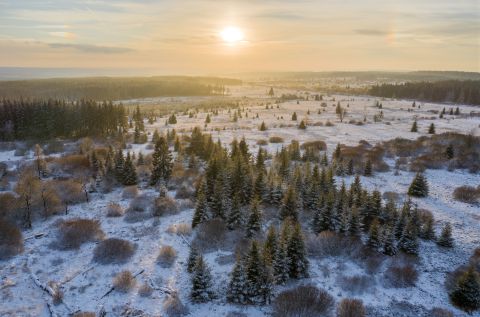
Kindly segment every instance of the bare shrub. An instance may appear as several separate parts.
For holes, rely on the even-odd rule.
[[[301,149],[305,150],[309,149],[312,150],[321,151],[325,151],[327,148],[326,142],[319,140],[316,141],[305,142],[301,145]]]
[[[174,293],[166,299],[163,305],[163,308],[166,315],[170,317],[179,317],[187,315],[189,312],[188,307],[183,304],[179,297],[177,293]]]
[[[175,200],[170,197],[166,196],[164,197],[160,197],[155,200],[153,210],[153,216],[157,217],[165,215],[170,215],[174,214],[178,211],[178,207]]]
[[[281,137],[277,136],[273,136],[269,138],[269,142],[272,143],[283,143],[284,141],[285,140]]]
[[[0,219],[0,260],[8,258],[17,254],[23,251],[23,238],[22,234],[20,230],[17,226],[12,223]]]
[[[124,212],[123,208],[117,203],[111,201],[107,207],[107,211],[106,213],[107,217],[119,217],[123,216]]]
[[[325,126],[330,127],[334,126],[334,124],[328,120],[327,121],[325,124]]]
[[[362,294],[374,285],[374,281],[371,276],[365,275],[354,275],[352,276],[348,276],[340,277],[338,282],[340,286],[343,290],[352,294]]]
[[[355,256],[362,248],[362,244],[358,240],[346,237],[331,231],[324,231],[317,235],[308,235],[306,245],[307,245],[307,249],[310,255],[323,257],[324,256],[339,256],[346,255]]]
[[[153,289],[149,284],[145,282],[139,287],[138,294],[142,297],[150,297],[153,293]]]
[[[54,161],[59,167],[62,171],[70,173],[74,173],[78,171],[84,171],[89,167],[90,163],[88,157],[84,155],[69,155],[62,157],[58,158]]]
[[[73,180],[72,178],[68,180],[54,180],[52,185],[55,187],[62,201],[69,205],[84,202],[86,201],[86,197],[82,187],[82,184]]]
[[[135,283],[135,279],[131,272],[127,270],[126,270],[117,274],[114,278],[113,283],[113,287],[118,291],[123,292],[125,293],[129,291],[134,287]]]
[[[225,240],[226,233],[227,229],[225,224],[222,220],[216,219],[212,219],[212,220],[201,223],[198,227],[196,236],[195,240],[198,245],[200,249],[204,249],[206,250],[214,248],[219,248]]]
[[[133,185],[134,186],[129,186],[124,188],[122,194],[122,198],[128,199],[132,199],[138,196],[138,190],[137,186]]]
[[[142,221],[146,219],[150,218],[151,215],[147,212],[149,204],[151,204],[151,199],[144,195],[140,195],[135,198],[130,202],[129,206],[126,211],[125,215],[124,220],[128,222],[135,222]]]
[[[8,219],[13,220],[18,217],[21,216],[16,213],[18,205],[18,201],[14,194],[10,193],[0,193],[0,206],[2,206],[0,209],[0,219]]]
[[[72,315],[72,317],[96,317],[96,316],[95,312],[77,312]]]
[[[454,317],[454,314],[450,311],[446,309],[440,308],[433,308],[430,312],[429,317]]]
[[[194,195],[194,190],[191,186],[184,184],[183,184],[176,190],[175,197],[175,198],[180,199],[189,199],[193,197]]]
[[[382,198],[387,201],[391,201],[398,202],[400,198],[400,196],[397,192],[387,191],[383,193]]]
[[[102,239],[104,235],[103,231],[101,229],[99,220],[84,219],[76,218],[73,219],[62,221],[58,224],[57,245],[60,249],[77,249],[84,243],[92,241],[96,241]]]
[[[101,242],[95,247],[94,252],[93,260],[97,262],[102,264],[119,263],[124,263],[128,261],[133,255],[135,251],[133,244],[126,240],[115,238],[109,238]]]
[[[335,303],[333,297],[327,292],[325,290],[319,289],[311,285],[299,286],[293,289],[287,290],[280,293],[275,300],[273,304],[273,316],[278,317],[289,317],[296,316],[294,317],[329,316]]]
[[[460,186],[455,189],[453,195],[455,200],[471,204],[476,203],[480,197],[480,190],[474,187],[470,186]]]
[[[260,146],[264,146],[268,145],[268,141],[264,139],[261,139],[257,140],[256,144]]]
[[[167,230],[168,233],[180,235],[187,236],[191,235],[192,231],[191,225],[186,223],[181,223],[179,224],[173,224],[168,227]]]
[[[415,267],[410,264],[406,264],[408,265],[400,266],[394,265],[389,267],[385,273],[384,276],[390,286],[396,288],[413,287],[418,279],[418,273]]]
[[[353,299],[345,298],[347,299],[342,299],[338,306],[337,311],[337,317],[362,317],[366,316],[366,310],[364,306],[362,301],[358,299]]]
[[[160,248],[159,254],[157,258],[157,263],[162,267],[167,268],[172,266],[175,261],[177,256],[177,252],[176,251],[173,247],[168,245],[165,245]]]

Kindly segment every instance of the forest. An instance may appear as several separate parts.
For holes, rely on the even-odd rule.
[[[225,85],[234,85],[242,83],[238,80],[222,78],[208,77],[164,76],[156,77],[134,77],[130,78],[126,77],[121,78],[105,77],[78,78],[64,79],[47,79],[31,80],[9,81],[0,81],[0,97],[5,98],[48,98],[74,100],[85,99],[97,100],[101,101],[106,100],[118,100],[168,96],[194,96],[221,95],[225,94]]]
[[[464,81],[456,80],[446,80],[448,81],[430,82],[409,82],[401,84],[385,84],[374,86],[369,90],[369,94],[378,97],[415,99],[423,101],[436,102],[442,102],[461,103],[473,105],[480,105],[480,80],[468,80]]]

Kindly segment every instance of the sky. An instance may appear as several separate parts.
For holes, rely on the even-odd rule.
[[[77,0],[0,0],[0,67],[58,67],[136,69],[153,74],[222,74],[257,71],[407,70],[441,70],[480,71],[480,0],[271,0],[117,0],[113,1]],[[237,27],[244,39],[231,43],[221,37],[226,27]]]

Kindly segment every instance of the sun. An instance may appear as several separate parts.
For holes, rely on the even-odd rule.
[[[225,27],[220,33],[220,37],[221,37],[223,41],[229,44],[234,44],[240,42],[244,39],[244,34],[240,28],[232,26],[228,26],[230,27]]]

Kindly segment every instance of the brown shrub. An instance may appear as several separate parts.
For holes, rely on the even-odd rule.
[[[17,254],[23,251],[23,238],[22,234],[20,230],[17,226],[12,223],[0,219],[0,260],[8,258]]]
[[[317,235],[308,235],[306,241],[307,249],[310,255],[323,257],[326,256],[340,256],[345,255],[356,256],[358,252],[362,250],[362,245],[360,241],[347,237],[341,235],[334,232],[328,231],[324,231]]]
[[[273,136],[269,138],[269,142],[272,143],[283,143],[284,141],[285,140],[281,137],[277,136]]]
[[[152,295],[153,291],[153,289],[149,284],[145,282],[139,287],[138,294],[142,297],[150,297]]]
[[[129,186],[124,188],[122,194],[122,198],[128,199],[132,199],[138,196],[138,190],[137,186],[133,185],[134,186]]]
[[[189,312],[188,307],[184,305],[177,294],[178,293],[174,293],[166,299],[163,305],[163,307],[165,314],[169,317],[179,317],[187,315]]]
[[[296,316],[294,317],[329,316],[334,306],[334,299],[329,293],[324,290],[316,288],[315,286],[308,285],[306,286],[299,286],[295,288],[281,292],[274,301],[273,306],[273,316],[278,317],[289,317]]]
[[[171,215],[177,213],[178,209],[178,207],[175,200],[170,197],[166,196],[164,197],[160,197],[155,200],[153,210],[153,216],[157,217],[165,215]]]
[[[171,267],[175,261],[177,256],[177,252],[176,251],[172,246],[166,245],[160,248],[159,254],[157,258],[157,263],[161,266],[165,268]]]
[[[455,200],[466,203],[473,204],[477,202],[480,197],[480,190],[474,187],[470,186],[460,186],[455,189],[453,195]]]
[[[133,255],[135,251],[134,245],[131,243],[129,241],[115,238],[109,238],[101,242],[95,247],[94,252],[93,260],[97,262],[102,264],[119,263],[124,263],[128,261]]]
[[[113,287],[118,291],[123,292],[125,293],[129,291],[134,287],[135,283],[135,279],[131,272],[127,270],[126,270],[117,274],[114,278],[113,283]]]
[[[366,310],[364,306],[362,301],[358,299],[353,299],[345,298],[347,299],[342,299],[338,306],[337,311],[337,317],[362,317],[366,316]]]
[[[429,317],[454,317],[454,314],[450,311],[445,309],[439,308],[433,308],[430,312]]]
[[[264,139],[261,139],[257,140],[256,144],[260,146],[264,146],[268,145],[268,141]]]
[[[325,124],[325,126],[330,127],[334,126],[334,124],[328,120],[327,121]]]
[[[82,244],[87,242],[99,240],[103,238],[104,234],[100,227],[100,223],[98,220],[84,219],[77,218],[60,222],[58,226],[57,242],[57,246],[61,249],[75,249],[79,248]]]
[[[18,205],[18,201],[14,194],[10,193],[0,193],[0,219],[7,219],[12,220],[18,217],[18,216],[15,211],[17,210]]]
[[[123,208],[117,203],[111,201],[107,207],[107,211],[106,213],[107,217],[119,217],[123,216],[124,212]]]
[[[206,248],[207,249],[217,248],[221,246],[225,242],[225,238],[227,229],[225,223],[221,220],[217,219],[213,219],[198,225],[197,233],[194,241],[198,244],[200,249]]]
[[[90,163],[88,157],[84,155],[70,155],[58,158],[53,162],[58,165],[59,165],[59,168],[63,171],[72,173],[78,171],[84,171],[89,168]]]
[[[86,197],[84,192],[82,188],[82,184],[73,180],[72,178],[68,180],[53,180],[52,183],[58,193],[59,196],[62,201],[68,204],[74,204],[84,202],[86,201]]]
[[[374,285],[374,280],[371,276],[365,275],[354,275],[352,276],[348,276],[340,277],[338,282],[340,286],[343,290],[352,294],[363,294],[366,290]]]
[[[397,288],[411,287],[415,286],[415,284],[418,279],[418,273],[415,267],[410,264],[406,264],[408,265],[400,266],[394,265],[389,267],[385,273],[384,276],[390,286]]]
[[[194,190],[191,186],[183,184],[176,190],[175,197],[177,199],[188,199],[193,198],[194,194]]]
[[[95,312],[77,312],[72,315],[72,317],[96,317],[96,316]]]
[[[308,149],[318,151],[325,151],[327,148],[327,146],[325,142],[320,140],[316,141],[305,142],[301,145],[301,149],[306,150]]]
[[[142,221],[151,217],[151,214],[147,212],[148,207],[151,203],[151,199],[147,196],[141,195],[131,201],[125,215],[124,220],[128,222],[135,222]]]

